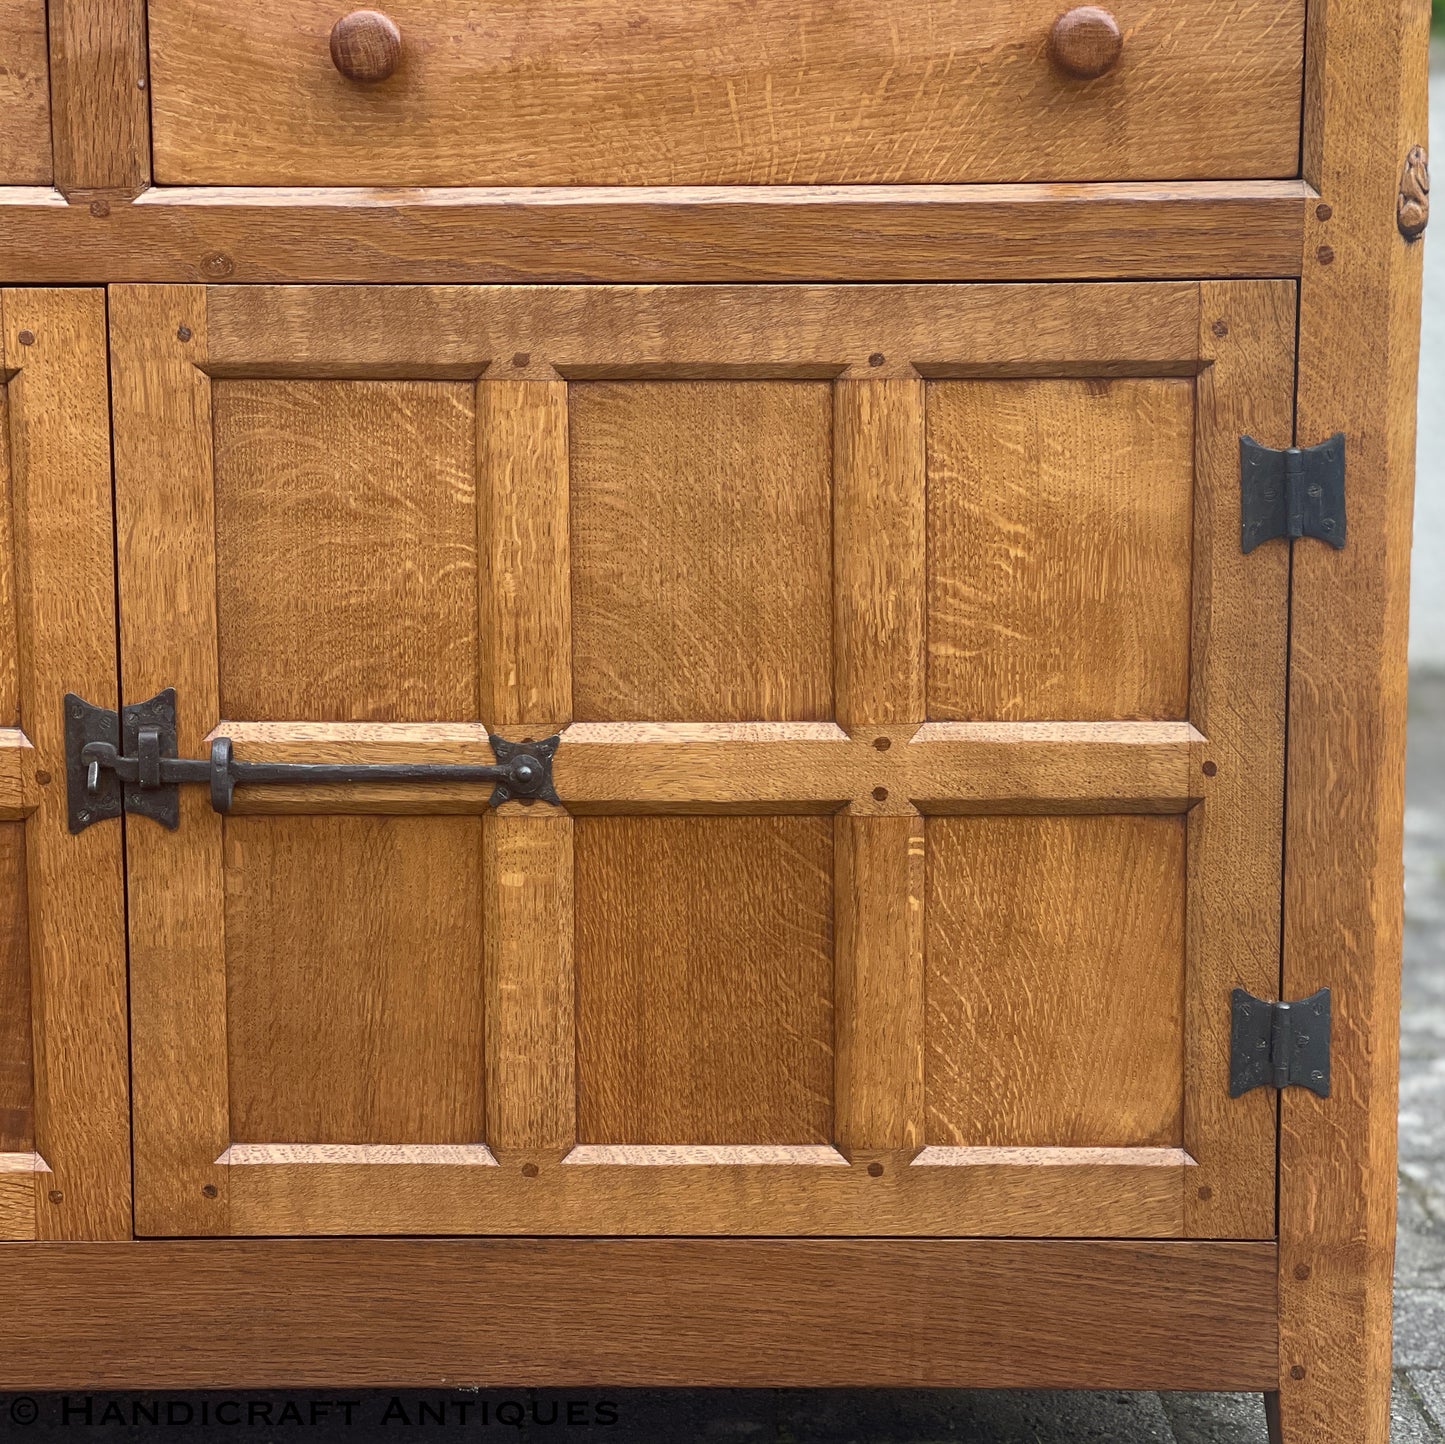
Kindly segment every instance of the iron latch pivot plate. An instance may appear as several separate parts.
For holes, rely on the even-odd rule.
[[[1230,1079],[1229,1094],[1235,1098],[1261,1085],[1281,1089],[1291,1086],[1305,1087],[1322,1097],[1330,1096],[1331,1001],[1329,988],[1324,988],[1307,998],[1293,1002],[1272,1002],[1259,999],[1237,987],[1232,994]]]
[[[213,737],[208,758],[178,757],[175,690],[167,689],[151,699],[116,711],[93,706],[72,693],[65,696],[65,718],[68,824],[72,834],[123,812],[148,817],[173,830],[180,824],[179,785],[207,784],[215,811],[230,812],[236,787],[271,784],[493,783],[489,804],[559,802],[552,780],[552,761],[561,737],[514,742],[489,734],[494,763],[299,763],[254,761],[235,758],[229,737]]]
[[[1340,550],[1346,542],[1345,481],[1345,433],[1337,433],[1326,441],[1308,448],[1271,449],[1244,435],[1240,439],[1241,493],[1241,547],[1247,554],[1262,542],[1275,537],[1315,537]]]

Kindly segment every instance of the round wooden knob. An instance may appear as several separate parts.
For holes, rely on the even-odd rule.
[[[1067,11],[1056,19],[1050,32],[1049,53],[1054,64],[1069,75],[1085,79],[1099,77],[1114,66],[1122,50],[1123,38],[1114,16],[1107,10],[1094,6],[1081,6]]]
[[[392,75],[399,61],[401,50],[401,33],[393,21],[380,11],[362,9],[351,12],[336,22],[330,34],[330,53],[337,70],[349,80],[366,83],[381,82]]]

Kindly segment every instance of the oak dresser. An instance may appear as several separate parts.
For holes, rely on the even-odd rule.
[[[305,0],[0,0],[0,1271],[0,1386],[920,1385],[1259,1390],[1287,1444],[1386,1444],[1388,1417],[1406,614],[1421,237],[1428,215],[1425,0],[1119,0],[1108,9],[1029,0],[396,0],[383,12]]]

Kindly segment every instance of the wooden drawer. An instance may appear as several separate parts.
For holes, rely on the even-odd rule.
[[[1276,178],[1298,173],[1304,0],[1120,0],[1114,10],[1124,43],[1115,65],[1095,80],[1069,76],[1051,56],[1050,37],[1061,0],[619,0],[388,0],[402,40],[394,74],[374,84],[346,79],[333,62],[328,41],[346,0],[150,0],[149,19],[153,93],[155,178],[159,183],[249,185],[580,185],[906,183]]]
[[[43,185],[51,180],[51,147],[46,40],[46,10],[44,0],[0,0],[0,185]]]

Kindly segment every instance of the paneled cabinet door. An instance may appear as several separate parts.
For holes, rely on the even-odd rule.
[[[117,288],[111,307],[123,696],[132,703],[174,686],[182,756],[224,734],[245,760],[489,763],[488,729],[515,740],[562,734],[553,774],[561,802],[488,806],[490,787],[467,781],[243,786],[222,815],[204,787],[182,787],[179,828],[127,819],[138,1228],[146,1234],[454,1233],[1269,1236],[1273,1232],[1274,1098],[1227,1098],[1229,990],[1278,988],[1287,544],[1239,550],[1238,436],[1288,444],[1295,300],[1290,282],[997,286]]]

